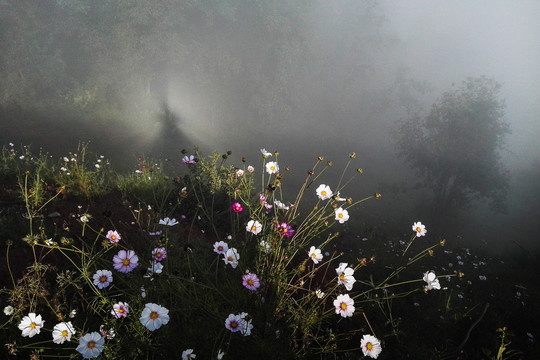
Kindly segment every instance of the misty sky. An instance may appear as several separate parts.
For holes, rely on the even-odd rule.
[[[540,33],[540,2],[533,0],[506,1],[502,0],[467,1],[468,0],[438,1],[417,0],[407,1],[385,0],[381,2],[387,14],[389,22],[388,26],[394,30],[400,40],[400,50],[403,55],[402,60],[406,65],[412,77],[419,80],[425,80],[436,87],[435,95],[450,88],[452,83],[459,83],[463,78],[484,75],[494,78],[502,84],[501,96],[507,100],[507,119],[511,124],[513,134],[508,138],[510,148],[514,153],[507,159],[530,161],[533,156],[538,157],[537,137],[540,133]]]

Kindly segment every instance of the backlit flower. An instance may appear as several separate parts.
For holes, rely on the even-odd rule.
[[[118,243],[121,238],[120,234],[117,231],[109,230],[106,236],[107,239],[112,243]]]
[[[343,223],[347,221],[349,218],[348,211],[340,207],[341,208],[336,209],[335,212],[335,220],[337,220],[340,222],[338,223]]]
[[[262,224],[255,220],[250,220],[247,225],[246,227],[246,231],[250,232],[256,235],[262,231]]]
[[[182,158],[182,162],[185,164],[195,164],[196,162],[194,155],[191,155],[187,156],[187,155]]]
[[[265,149],[263,149],[265,148],[261,149],[261,151],[263,158],[266,158],[272,156],[272,154]]]
[[[97,332],[92,332],[86,334],[79,339],[79,344],[76,349],[80,354],[81,352],[82,357],[86,359],[98,357],[103,350],[104,346],[104,338]]]
[[[232,210],[236,213],[238,213],[243,211],[243,208],[241,204],[237,202],[235,202],[232,206]]]
[[[322,260],[323,256],[320,249],[316,249],[315,246],[311,246],[310,250],[309,251],[309,256],[313,261],[316,265],[317,264]]]
[[[113,280],[112,272],[108,270],[97,270],[97,271],[93,276],[93,283],[100,289],[102,289],[108,286]]]
[[[316,189],[316,193],[319,198],[319,199],[324,200],[329,199],[331,198],[333,194],[329,186],[322,184]]]
[[[141,324],[151,331],[158,329],[163,325],[166,325],[170,319],[168,314],[169,310],[157,304],[153,303],[147,303],[144,308],[141,315],[140,320]]]
[[[415,222],[412,227],[413,231],[414,231],[416,232],[416,236],[419,237],[424,236],[427,232],[425,225],[424,225],[420,222]]]
[[[361,346],[364,356],[368,356],[372,358],[376,359],[382,351],[382,348],[378,339],[375,337],[371,335],[363,335],[362,339],[361,340]]]
[[[243,275],[242,278],[242,283],[244,287],[248,289],[253,291],[257,290],[260,286],[260,281],[256,274],[247,272],[249,273]]]
[[[161,247],[162,248],[154,248],[152,252],[152,256],[154,260],[159,262],[163,260],[167,257],[167,252],[165,248]]]
[[[54,326],[52,333],[53,341],[53,342],[57,344],[62,344],[66,341],[70,341],[72,335],[75,334],[75,330],[71,323],[72,322],[61,322]]]
[[[194,350],[192,349],[187,349],[182,352],[182,360],[196,359],[196,354],[193,353]]]
[[[242,330],[244,321],[241,317],[240,315],[236,315],[231,313],[227,318],[225,321],[225,327],[232,332],[237,332],[241,330]]]
[[[171,219],[168,217],[163,218],[165,219],[160,219],[159,222],[159,224],[169,226],[173,226],[177,224],[178,224],[178,222],[175,218]]]
[[[37,334],[39,334],[42,327],[45,321],[41,319],[41,315],[37,315],[34,313],[30,313],[22,319],[18,327],[22,332],[22,337],[32,337]]]
[[[347,267],[348,263],[340,263],[338,268],[336,268],[336,272],[338,276],[338,284],[343,284],[349,292],[352,289],[353,285],[356,281],[353,275],[354,271],[351,267]]]
[[[224,254],[226,253],[228,249],[228,245],[225,241],[214,242],[214,252],[216,252],[218,254]]]
[[[240,259],[240,256],[235,248],[229,248],[224,255],[224,259],[225,264],[229,264],[234,268],[236,268],[238,264],[238,260]]]
[[[117,303],[113,305],[113,309],[111,310],[111,314],[117,318],[126,317],[129,312],[129,307],[128,303],[120,302]]]
[[[423,280],[427,283],[426,288],[427,290],[436,289],[438,290],[441,289],[440,283],[435,273],[431,271],[432,272],[427,271],[429,272],[424,273]]]
[[[113,267],[119,272],[126,273],[130,272],[138,266],[138,257],[133,250],[120,250],[117,255],[114,255],[113,260]]]
[[[279,167],[277,163],[278,162],[268,162],[266,165],[266,170],[268,174],[274,174],[278,172],[279,172]]]
[[[355,310],[354,304],[354,300],[350,298],[348,294],[340,294],[337,298],[333,303],[335,307],[335,310],[336,314],[340,314],[343,317],[352,317]]]

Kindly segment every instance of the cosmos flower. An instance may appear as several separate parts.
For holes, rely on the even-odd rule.
[[[167,257],[167,252],[165,248],[161,247],[162,248],[154,248],[152,252],[152,256],[154,260],[159,262],[163,260]]]
[[[9,316],[13,314],[14,310],[14,308],[10,305],[9,305],[5,307],[3,311],[5,315]]]
[[[253,173],[255,169],[254,168],[254,167],[250,165],[247,167],[247,171],[250,173]]]
[[[286,205],[282,202],[278,200],[274,200],[274,202],[275,206],[279,209],[285,210],[285,211],[289,210],[290,207]]]
[[[265,149],[263,149],[265,148],[261,149],[261,151],[263,158],[266,158],[272,156],[272,154]]]
[[[278,162],[268,162],[266,165],[266,170],[268,174],[274,174],[279,172],[279,167],[277,163]]]
[[[362,339],[361,340],[361,346],[364,356],[368,356],[372,358],[376,359],[382,351],[382,346],[381,348],[380,342],[377,338],[371,335],[363,335]]]
[[[163,264],[159,262],[155,261],[151,261],[150,266],[151,267],[147,268],[147,272],[148,272],[146,277],[150,277],[154,274],[158,274],[162,273],[163,268]]]
[[[239,315],[243,321],[241,332],[243,336],[249,336],[251,333],[252,328],[253,330],[252,319],[248,319],[249,316],[248,313],[243,312],[239,314]]]
[[[237,202],[235,202],[232,206],[233,211],[236,213],[242,212],[243,210],[243,208],[241,204]]]
[[[100,327],[100,333],[103,338],[109,340],[114,338],[116,334],[115,335],[115,331],[111,328],[109,328],[105,325],[103,323]]]
[[[238,177],[242,177],[244,174],[245,173],[244,170],[240,169],[239,169],[237,170],[236,171],[236,176]]]
[[[109,230],[106,236],[106,237],[110,242],[111,243],[118,243],[121,238],[120,234],[117,231]]]
[[[440,283],[435,273],[431,271],[432,272],[427,271],[429,272],[424,273],[423,280],[427,283],[426,288],[426,290],[437,289],[437,290],[441,289]]]
[[[316,249],[315,246],[311,246],[310,250],[309,251],[309,256],[313,261],[316,265],[317,264],[322,260],[323,256],[320,249]]]
[[[54,326],[52,333],[53,341],[53,342],[57,344],[62,344],[66,341],[70,341],[72,335],[75,334],[75,330],[71,323],[72,322],[61,322]]]
[[[160,219],[159,222],[159,224],[169,226],[173,226],[177,224],[178,224],[178,222],[175,218],[171,219],[168,217],[163,218],[165,219]]]
[[[350,298],[348,294],[340,294],[337,298],[333,303],[335,307],[335,310],[336,314],[340,314],[343,317],[352,317],[355,310],[354,304],[354,300]]]
[[[34,313],[30,313],[22,319],[18,327],[22,332],[22,337],[32,337],[37,334],[39,334],[42,327],[45,321],[42,319],[41,315],[37,315]]]
[[[343,209],[344,208],[340,207],[339,208],[335,210],[335,220],[337,220],[340,222],[338,223],[343,223],[347,221],[349,218],[348,211]]]
[[[322,299],[325,295],[326,294],[319,289],[315,291],[316,296],[320,299]]]
[[[338,284],[343,284],[349,292],[351,290],[353,286],[356,281],[353,275],[354,271],[351,267],[347,267],[348,263],[340,263],[338,268],[336,268],[336,272],[338,276]]]
[[[138,266],[138,257],[133,250],[120,250],[117,255],[114,255],[113,260],[113,267],[119,272],[126,273],[130,272]]]
[[[415,222],[412,227],[412,230],[416,232],[416,236],[418,237],[425,236],[427,232],[425,225],[424,225],[420,222]]]
[[[79,339],[79,344],[76,349],[80,354],[81,352],[82,357],[86,359],[98,357],[103,350],[104,346],[104,338],[97,332],[92,332],[86,334]]]
[[[231,313],[229,315],[225,321],[225,327],[232,332],[237,332],[241,330],[242,330],[244,321],[241,317],[240,315],[236,315]]]
[[[262,224],[257,221],[258,220],[250,220],[247,225],[246,227],[246,231],[250,232],[256,235],[260,233],[262,230]]]
[[[182,360],[196,359],[196,354],[193,353],[194,350],[192,349],[187,349],[182,352]]]
[[[292,226],[284,222],[279,225],[278,226],[278,231],[285,237],[291,237],[294,235],[295,231],[292,227]]]
[[[218,254],[224,254],[226,253],[228,249],[228,245],[225,241],[214,242],[214,252],[216,252]]]
[[[111,310],[111,314],[117,318],[126,317],[129,312],[129,307],[128,303],[120,302],[117,303],[113,305],[113,309]]]
[[[196,162],[195,157],[196,156],[192,155],[187,156],[187,155],[182,158],[182,162],[185,164],[195,164]]]
[[[269,243],[263,240],[261,240],[259,244],[260,249],[266,253],[268,253],[267,254],[271,252],[271,247]]]
[[[108,286],[113,280],[112,272],[108,270],[97,270],[95,274],[93,276],[93,283],[100,289],[102,289]]]
[[[331,198],[333,194],[329,186],[322,184],[316,189],[316,193],[320,200],[326,200]]]
[[[256,274],[248,272],[242,276],[242,283],[244,287],[248,289],[253,291],[257,290],[260,286],[260,281]]]
[[[235,248],[229,248],[224,255],[224,259],[225,264],[229,264],[234,268],[236,268],[238,264],[238,260],[240,259],[240,256]]]
[[[147,303],[144,308],[142,312],[141,316],[139,320],[148,330],[153,331],[168,323],[170,319],[168,314],[169,310],[157,304],[153,303]]]

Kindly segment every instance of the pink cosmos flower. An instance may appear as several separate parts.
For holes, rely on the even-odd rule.
[[[242,276],[242,283],[244,287],[248,289],[253,291],[257,290],[260,286],[260,281],[256,274],[248,272],[248,273]]]
[[[196,163],[194,155],[187,156],[187,155],[183,157],[182,162],[185,164],[194,164]]]
[[[120,234],[117,231],[109,230],[106,236],[106,237],[110,242],[111,243],[118,243],[121,238]]]
[[[237,202],[235,202],[232,206],[233,211],[236,213],[242,212],[243,210],[243,208],[241,204]]]
[[[166,258],[167,256],[167,252],[165,248],[154,248],[152,252],[153,259],[159,262]]]
[[[126,317],[129,312],[129,307],[128,303],[119,302],[113,305],[113,309],[111,310],[111,314],[117,318]]]
[[[133,250],[120,250],[117,255],[113,256],[113,267],[119,272],[128,273],[135,269],[138,265],[138,257]]]

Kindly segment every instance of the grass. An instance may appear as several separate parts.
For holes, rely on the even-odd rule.
[[[75,349],[93,332],[104,344],[94,348],[99,358],[130,359],[178,358],[189,348],[201,359],[211,359],[224,352],[224,358],[299,359],[356,359],[362,356],[361,338],[372,334],[383,344],[379,359],[411,358],[418,359],[532,359],[538,352],[538,289],[535,285],[534,260],[491,259],[455,243],[412,233],[395,238],[354,221],[354,207],[381,197],[369,192],[361,199],[343,198],[362,171],[352,169],[357,157],[351,153],[342,173],[334,174],[332,164],[319,156],[301,184],[289,184],[289,170],[279,162],[279,154],[262,153],[260,164],[249,164],[243,159],[231,165],[232,153],[186,154],[175,163],[143,158],[134,159],[131,173],[118,174],[103,154],[92,154],[84,143],[74,152],[58,158],[43,152],[34,155],[27,146],[17,150],[11,143],[1,150],[0,236],[6,240],[2,254],[1,306],[13,310],[0,324],[4,356],[11,358],[80,358],[85,349]],[[45,322],[37,335],[22,337],[19,327],[30,313],[39,314]],[[155,315],[164,322],[156,330],[140,319],[147,304],[158,304],[169,312]],[[130,250],[138,257],[133,270],[124,273],[114,268],[113,258]],[[68,321],[74,327],[70,339],[60,344],[52,343],[54,326]],[[337,268],[351,268],[355,281],[350,290],[338,281]],[[427,290],[423,275],[433,270],[442,288]],[[335,300],[347,295],[354,303],[355,310],[349,315],[350,306],[336,310]],[[243,285],[242,277],[250,273],[261,281],[253,291]],[[128,303],[127,317],[117,317],[110,312],[118,302]],[[325,197],[320,188],[322,175],[333,180],[329,185],[335,196]],[[99,270],[110,271],[113,280],[106,286],[94,279]],[[152,258],[159,248],[167,252],[159,263]],[[214,251],[216,243],[231,249],[223,255]],[[316,263],[310,255],[316,247],[323,257]],[[117,243],[106,236],[113,230],[121,238]],[[236,318],[237,328],[225,323],[227,318]]]

